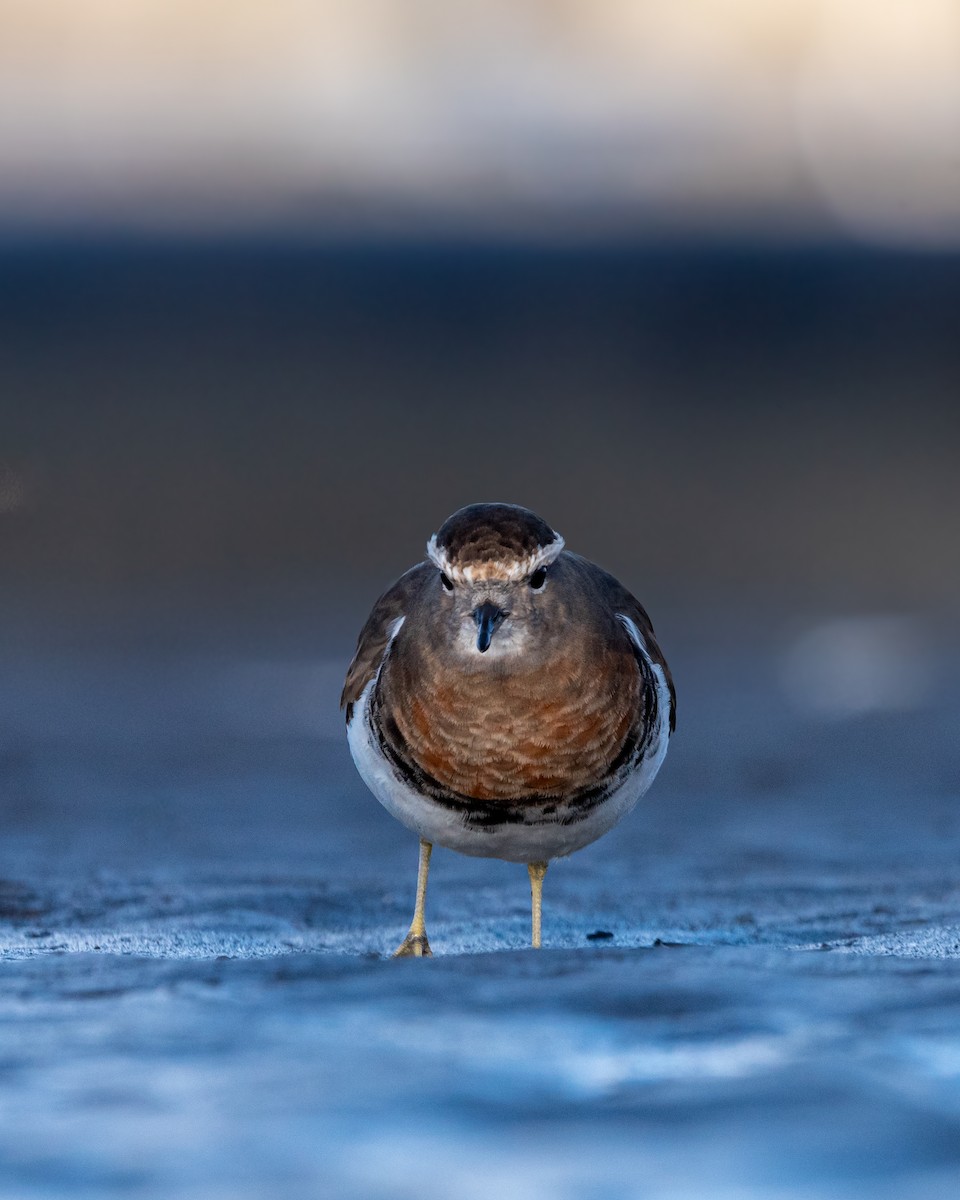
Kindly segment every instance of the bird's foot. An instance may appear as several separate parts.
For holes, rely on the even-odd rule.
[[[417,933],[410,931],[391,957],[432,957],[432,952],[425,932]]]

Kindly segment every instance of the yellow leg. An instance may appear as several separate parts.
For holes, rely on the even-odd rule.
[[[532,948],[541,948],[542,889],[548,863],[543,862],[528,863],[528,872],[530,880],[532,904]]]
[[[413,956],[417,957],[432,956],[425,928],[425,901],[432,844],[422,839],[420,844],[417,888],[415,910],[408,934],[394,953],[393,957]]]

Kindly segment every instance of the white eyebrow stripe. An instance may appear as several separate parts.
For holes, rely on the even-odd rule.
[[[468,584],[488,580],[512,582],[523,580],[540,568],[551,565],[564,549],[565,541],[559,534],[555,534],[554,540],[545,546],[539,546],[533,553],[522,558],[505,561],[491,561],[459,567],[452,563],[442,548],[438,546],[435,533],[427,543],[427,554],[431,561],[454,582]]]

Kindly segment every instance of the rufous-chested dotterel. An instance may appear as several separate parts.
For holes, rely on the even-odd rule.
[[[427,544],[428,559],[411,568],[379,599],[363,628],[342,694],[351,753],[364,782],[390,813],[421,837],[416,913],[398,954],[430,954],[423,915],[430,854],[434,843],[467,854],[527,863],[532,891],[532,942],[540,946],[542,881],[549,861],[584,847],[612,828],[646,792],[663,762],[675,723],[675,694],[671,675],[644,608],[615,578],[587,560],[564,549],[564,539],[532,511],[511,504],[473,504],[453,514]]]

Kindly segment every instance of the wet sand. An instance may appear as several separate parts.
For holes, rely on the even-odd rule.
[[[95,640],[54,646],[28,620],[5,640],[0,709],[5,826],[0,852],[0,1194],[24,1200],[55,1198],[449,1197],[592,1197],[931,1200],[954,1195],[960,1172],[960,768],[955,735],[960,709],[956,648],[944,645],[929,696],[910,712],[879,712],[841,720],[792,710],[777,681],[792,626],[774,621],[752,642],[736,634],[713,648],[705,622],[660,621],[681,688],[678,735],[660,779],[640,809],[602,841],[547,874],[543,953],[528,952],[528,890],[523,868],[436,852],[427,905],[433,961],[390,961],[410,915],[416,871],[416,840],[379,809],[352,770],[335,704],[350,641],[319,642],[308,615],[287,611],[228,639],[208,614],[159,647],[133,638],[119,655]]]

